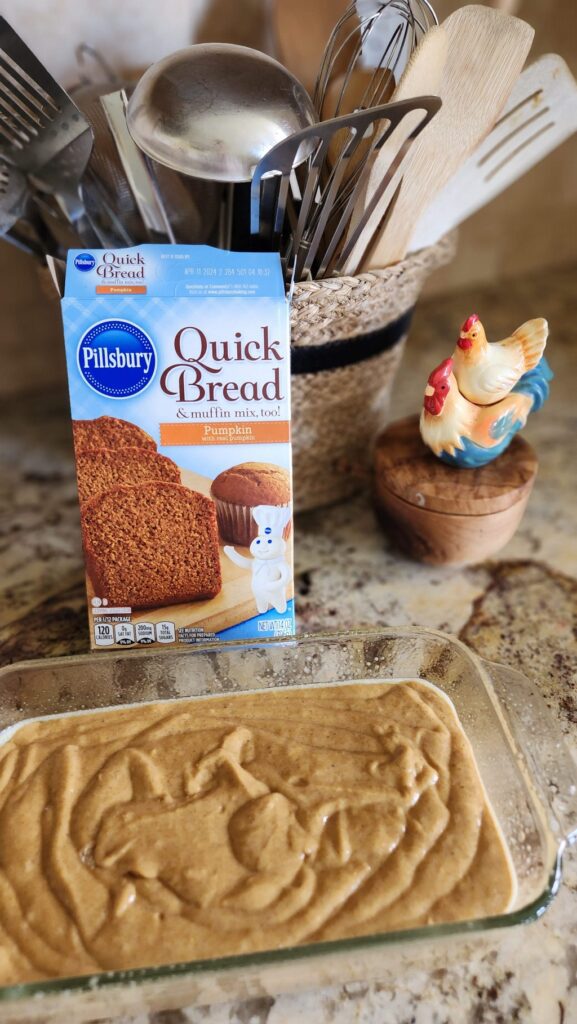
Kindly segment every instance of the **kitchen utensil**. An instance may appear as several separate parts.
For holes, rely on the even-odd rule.
[[[323,277],[333,261],[355,205],[355,189],[350,189],[343,195],[340,188],[345,178],[347,166],[370,132],[372,140],[367,158],[383,145],[406,115],[420,111],[420,123],[414,127],[408,145],[413,141],[439,108],[439,101],[434,97],[424,97],[404,103],[391,104],[360,111],[311,126],[278,144],[259,163],[252,180],[251,201],[251,231],[273,242],[283,231],[289,193],[290,180],[297,154],[303,147],[316,146],[308,165],[297,221],[286,256],[292,279],[298,280],[315,266],[315,276]],[[338,162],[327,171],[328,155],[338,135],[343,137]],[[280,183],[275,196],[260,189],[271,175],[280,175]],[[382,183],[384,189],[387,180],[386,176]],[[393,171],[397,167],[393,158]],[[366,158],[365,171],[369,169]]]
[[[84,215],[84,206],[80,192],[80,183],[89,158],[93,143],[92,132],[88,123],[69,96],[53,78],[4,18],[0,18],[0,154],[33,179],[41,189],[57,197],[68,219],[73,223]]]
[[[117,74],[100,51],[87,43],[81,42],[75,49],[78,79],[74,85],[69,85],[69,93],[75,99],[77,92],[99,88],[106,88],[110,91],[119,88],[122,84]]]
[[[272,146],[315,121],[316,117],[312,103],[304,88],[294,76],[273,59],[255,50],[231,44],[203,44],[188,47],[152,65],[140,79],[128,103],[127,120],[129,130],[136,144],[153,159],[184,174],[224,182],[249,181],[257,163]]]
[[[106,115],[100,103],[100,96],[109,91],[111,86],[105,83],[81,90],[75,96],[75,100],[89,121],[94,133],[94,145],[87,169],[84,186],[88,205],[93,192],[89,187],[89,180],[98,182],[104,190],[128,241],[121,244],[140,244],[148,240],[148,235],[129,182],[124,171]],[[209,241],[217,217],[219,186],[196,179],[186,178],[163,166],[151,161],[151,172],[158,187],[174,235],[180,243],[200,244]]]
[[[83,196],[87,217],[99,239],[102,248],[114,248],[130,246],[134,244],[134,240],[126,229],[123,219],[115,207],[113,198],[89,166],[83,179]]]
[[[180,653],[117,652],[38,660],[10,665],[1,670],[0,725],[6,727],[32,717],[182,698],[265,689],[269,687],[386,680],[391,678],[426,679],[440,688],[453,703],[471,744],[485,789],[508,844],[519,885],[511,910],[496,917],[422,927],[329,943],[308,943],[298,947],[126,971],[107,971],[73,979],[55,978],[0,989],[2,1023],[87,1020],[140,1013],[153,1008],[207,1004],[314,986],[377,977],[393,986],[401,973],[447,969],[501,946],[507,929],[541,917],[560,886],[563,854],[577,832],[576,766],[535,682],[510,669],[484,661],[457,639],[438,632],[410,627],[274,640],[259,644],[233,641],[223,645],[197,646]]]
[[[12,165],[0,159],[0,235],[4,235],[23,215],[29,194],[25,175]]]
[[[34,204],[33,197],[25,175],[15,166],[0,159],[0,236],[23,251],[43,258],[47,247],[52,243],[45,231]]]
[[[503,114],[486,137],[425,210],[411,239],[409,251],[416,251],[431,244],[483,207],[544,158],[577,130],[577,83],[565,62],[558,55],[550,54],[541,57],[522,72],[511,93]]]
[[[369,68],[364,69],[359,67],[354,70],[348,79],[344,73],[333,80],[326,93],[321,114],[324,121],[334,116],[352,113],[356,110],[383,104],[389,102],[395,87],[394,75],[387,69],[380,70]],[[363,139],[363,143],[357,148],[353,158],[348,162],[345,176],[348,180],[365,158],[370,147],[370,139]],[[340,155],[342,143],[337,136],[329,148],[327,159],[330,167],[335,165]]]
[[[320,67],[314,95],[315,106],[326,120],[355,110],[383,104],[391,98],[391,79],[399,79],[411,54],[424,34],[437,21],[435,13],[427,0],[383,0],[368,4],[352,3],[336,24],[327,43]],[[431,89],[422,89],[420,94],[430,94]]]
[[[507,99],[526,59],[534,34],[533,29],[523,21],[482,6],[473,5],[461,8],[447,18],[442,26],[448,37],[447,57],[439,90],[443,105],[438,116],[412,149],[403,170],[403,180],[398,199],[379,229],[362,263],[363,270],[384,266],[402,259],[406,252],[415,227],[427,206],[495,122]]]
[[[53,284],[59,298],[63,298],[64,294],[66,266],[65,261],[47,254],[45,261]]]
[[[94,136],[94,144],[86,170],[97,180],[105,191],[132,244],[138,244],[146,240],[146,232],[133,194],[121,163],[117,148],[105,113],[100,103],[100,96],[111,88],[105,84],[80,90],[75,96],[75,101],[91,125]]]
[[[26,216],[17,221],[12,227],[0,236],[0,238],[24,252],[43,260],[46,252],[51,243],[39,222],[39,218],[35,217],[33,209],[27,207]]]
[[[68,218],[54,196],[37,190],[32,196],[32,203],[44,227],[46,244],[43,255],[49,253],[53,255],[62,254],[69,248],[95,247],[108,248],[122,247],[133,244],[115,211],[110,198],[101,184],[88,168],[84,176],[82,188],[82,197],[84,212],[82,217],[73,222]]]
[[[325,47],[336,22],[345,12],[350,4],[350,0],[316,0],[313,4],[308,0],[273,0],[271,15],[275,47],[275,55],[285,67],[294,74],[312,96]],[[344,50],[340,56],[341,68],[345,67],[348,57]]]
[[[174,243],[174,235],[171,229],[166,212],[160,200],[144,156],[133,141],[126,124],[126,114],[127,98],[125,90],[120,90],[100,96],[100,103],[105,113],[109,127],[115,141],[122,166],[151,242],[160,243],[170,241]]]
[[[46,231],[50,241],[46,248],[44,253],[58,254],[69,248],[81,248],[86,244],[80,232],[79,227],[68,219],[60,206],[50,194],[35,191],[32,196],[32,203]]]
[[[364,109],[390,101],[395,89],[395,79],[393,73],[387,69],[375,69],[358,67],[348,77],[345,72],[333,78],[326,91],[321,112],[322,119],[327,120],[333,117],[353,112],[358,109]]]
[[[372,161],[369,172],[365,177],[365,184],[357,190],[357,199],[347,238],[346,257],[343,261],[347,273],[354,274],[363,255],[383,217],[383,210],[390,206],[398,188],[398,179],[393,182],[388,190],[382,190],[382,183],[396,152],[402,150],[413,126],[413,114],[404,120],[397,131],[393,133]],[[440,88],[447,52],[448,38],[443,27],[434,25],[423,37],[416,49],[412,54],[393,94],[393,101],[407,100],[428,93],[436,94]],[[374,196],[379,189],[384,197],[375,204]],[[372,204],[373,213],[368,217],[366,211]],[[360,221],[364,221],[364,227],[359,231]],[[357,239],[353,243],[353,232]]]
[[[419,40],[436,21],[436,16],[428,3],[421,0],[382,0],[378,3],[362,1],[351,5],[336,24],[326,47],[315,91],[315,105],[325,119],[384,104],[392,99],[396,83]],[[367,158],[370,143],[366,140],[356,150],[354,158],[347,163],[346,178],[352,178]],[[329,163],[333,167],[338,156],[338,144],[334,141],[329,154]],[[435,89],[423,88],[412,96],[434,93]],[[337,73],[346,55],[347,59],[342,73]],[[409,134],[409,118],[404,123]],[[399,94],[398,99],[408,98]]]

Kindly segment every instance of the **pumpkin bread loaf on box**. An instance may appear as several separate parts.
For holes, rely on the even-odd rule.
[[[159,481],[114,488],[89,500],[83,507],[82,522],[83,540],[88,570],[96,595],[107,600],[112,605],[137,608],[156,607],[216,597],[222,586],[215,504],[210,498],[176,483]]]
[[[156,450],[157,446],[153,438],[137,425],[131,422],[108,416],[103,416],[93,419],[72,421],[75,450],[89,448],[100,448],[141,447]]]
[[[119,449],[104,448],[90,449],[76,449],[76,463],[79,499],[82,504],[99,494],[116,487],[163,480],[181,484],[180,468],[170,459],[150,449],[142,447],[124,447]]]
[[[216,503],[219,530],[222,539],[229,543],[248,547],[258,534],[258,527],[252,515],[253,509],[260,505],[285,507],[289,505],[291,494],[290,476],[287,470],[277,465],[267,463],[247,462],[232,467],[220,473],[214,480],[211,487],[211,494]],[[290,533],[291,526],[290,519],[282,535],[287,539]]]

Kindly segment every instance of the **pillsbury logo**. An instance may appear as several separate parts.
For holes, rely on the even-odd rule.
[[[86,272],[92,270],[96,264],[96,259],[92,254],[84,252],[77,255],[74,259],[74,265],[76,269],[82,272]]]
[[[129,398],[145,390],[154,378],[157,367],[157,356],[152,340],[141,328],[127,320],[109,319],[92,325],[80,340],[77,351],[77,366],[83,378],[90,388],[100,394],[113,399]]]

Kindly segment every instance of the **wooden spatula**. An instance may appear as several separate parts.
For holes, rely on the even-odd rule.
[[[577,131],[577,82],[560,55],[550,54],[541,57],[522,72],[510,95],[502,115],[489,133],[426,209],[411,239],[410,252],[435,244],[445,234],[487,204]]]
[[[443,27],[433,26],[423,37],[410,59],[391,97],[392,102],[407,100],[426,95],[435,95],[439,93],[447,53],[448,39]],[[359,191],[354,213],[347,236],[348,242],[384,177],[388,173],[392,163],[423,115],[422,111],[416,111],[414,115],[407,116],[381,148],[375,158],[365,187]],[[368,221],[346,260],[346,273],[354,274],[382,219],[399,185],[399,174],[392,177],[375,211]]]
[[[448,37],[447,54],[439,90],[443,105],[437,116],[416,141],[403,167],[403,181],[395,206],[374,239],[361,265],[363,270],[383,267],[400,260],[405,256],[416,225],[428,205],[495,123],[520,73],[530,48],[535,31],[527,23],[489,8],[471,4],[458,10],[444,21],[442,26]]]

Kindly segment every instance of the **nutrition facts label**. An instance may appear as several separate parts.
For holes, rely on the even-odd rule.
[[[94,626],[94,639],[96,646],[107,647],[116,645],[127,646],[136,644],[145,645],[156,643],[169,644],[176,642],[176,632],[175,623],[168,621],[163,621],[155,624],[148,622],[133,623],[129,621],[116,622],[112,621],[101,621],[95,617]]]

